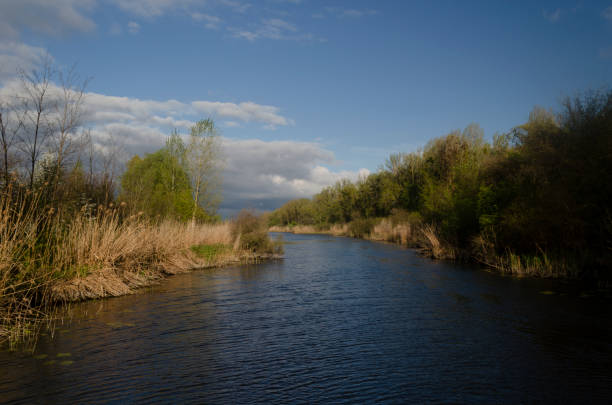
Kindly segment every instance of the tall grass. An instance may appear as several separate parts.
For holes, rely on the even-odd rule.
[[[286,232],[298,234],[327,234],[335,236],[349,236],[349,224],[334,224],[330,226],[299,225],[288,226],[273,226],[268,229],[271,232]]]
[[[55,303],[128,294],[136,288],[152,283],[167,274],[173,274],[193,268],[217,266],[261,257],[271,245],[266,234],[255,237],[232,223],[209,224],[183,223],[171,220],[151,221],[144,219],[142,215],[126,215],[120,207],[98,207],[92,210],[86,207],[67,216],[51,207],[41,207],[37,196],[27,193],[14,193],[9,190],[0,197],[0,342],[6,340],[15,341],[26,337],[49,312],[49,308]],[[240,239],[258,242],[259,246],[245,246]],[[212,245],[216,254],[198,254],[204,251],[210,251]]]
[[[45,242],[41,230],[49,227],[50,223],[47,215],[35,215],[35,209],[39,201],[39,196],[26,193],[14,193],[10,187],[0,198],[0,341],[6,338],[17,339],[24,337],[31,332],[29,326],[35,323],[40,319],[41,311],[38,304],[48,298],[48,289],[53,278],[52,274],[46,270],[47,264],[44,258],[50,254],[51,250]]]
[[[195,246],[218,245],[231,246],[233,241],[228,223],[214,225],[186,224],[168,220],[157,223],[148,222],[135,215],[121,221],[116,213],[97,218],[89,218],[82,216],[75,218],[63,236],[64,243],[56,245],[57,251],[56,266],[60,279],[51,286],[51,299],[55,300],[70,301],[108,296],[116,296],[128,293],[133,289],[150,283],[166,274],[173,274],[193,268],[221,264],[221,259],[237,261],[240,253],[229,249],[223,257],[215,257],[212,263],[210,257],[198,256],[191,248]]]

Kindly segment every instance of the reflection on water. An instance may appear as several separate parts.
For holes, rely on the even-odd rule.
[[[285,235],[285,261],[178,275],[131,296],[72,305],[70,320],[58,326],[53,337],[42,336],[34,354],[0,352],[0,402],[45,403],[101,402],[244,403],[341,402],[359,403],[384,402],[607,402],[612,394],[611,300],[593,292],[573,291],[566,285],[543,280],[519,280],[422,258],[412,252],[392,245],[318,235]]]

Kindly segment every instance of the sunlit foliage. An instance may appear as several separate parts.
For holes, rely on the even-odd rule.
[[[612,263],[612,158],[612,91],[589,93],[566,101],[560,115],[539,107],[534,108],[527,122],[514,128],[507,134],[495,134],[491,142],[485,141],[482,129],[473,123],[463,131],[454,131],[445,136],[431,140],[420,152],[392,154],[380,170],[354,183],[344,180],[324,189],[310,200],[294,200],[270,214],[270,225],[312,225],[322,228],[335,224],[349,223],[354,235],[366,233],[374,225],[367,219],[389,217],[393,210],[417,213],[424,223],[432,225],[441,239],[471,256],[477,254],[483,260],[494,260],[483,256],[482,246],[488,246],[487,254],[540,261],[579,268],[583,276],[606,278]]]

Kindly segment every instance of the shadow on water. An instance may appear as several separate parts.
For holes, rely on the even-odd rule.
[[[34,353],[0,352],[0,400],[6,402],[121,402],[244,403],[345,402],[352,403],[391,402],[583,402],[607,402],[612,394],[612,310],[609,297],[560,282],[503,277],[473,268],[429,260],[394,245],[320,235],[285,235],[285,260],[178,275],[131,296],[82,303],[71,306],[69,320],[59,325],[53,337],[43,334]]]

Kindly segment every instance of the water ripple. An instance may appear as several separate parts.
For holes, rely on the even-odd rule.
[[[609,301],[594,298],[586,300],[569,290],[562,294],[539,294],[563,288],[553,282],[512,279],[421,258],[409,250],[390,245],[316,235],[287,235],[286,260],[279,262],[179,275],[136,295],[75,305],[70,326],[52,340],[43,336],[34,355],[0,352],[0,403],[97,403],[120,402],[169,403],[405,403],[410,402],[457,403],[606,402],[612,397],[612,309]],[[70,357],[58,357],[58,353],[70,353]]]

